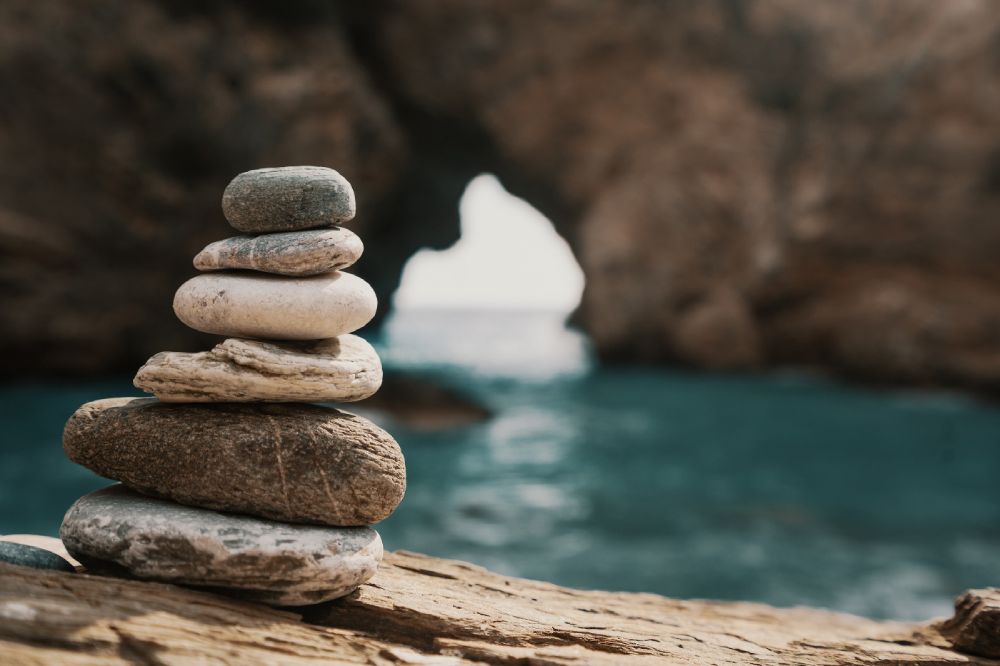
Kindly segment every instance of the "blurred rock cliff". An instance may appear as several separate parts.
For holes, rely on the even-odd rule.
[[[405,260],[420,247],[445,247],[458,237],[457,201],[469,179],[486,170],[548,215],[572,247],[588,279],[577,320],[603,358],[734,370],[809,364],[869,382],[946,385],[998,393],[1000,381],[1000,16],[991,0],[604,2],[557,0],[401,0],[373,3],[77,0],[51,3],[9,0],[0,7],[0,368],[5,376],[129,371],[156,349],[187,349],[206,344],[175,320],[169,306],[173,290],[193,271],[189,260],[204,244],[228,234],[218,203],[225,184],[236,172],[268,164],[333,165],[354,183],[359,197],[356,227],[369,249],[358,268],[387,306]]]

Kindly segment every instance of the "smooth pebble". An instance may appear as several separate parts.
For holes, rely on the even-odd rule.
[[[173,308],[179,319],[190,327],[203,332],[229,337],[256,338],[276,340],[316,340],[332,338],[358,330],[374,317],[377,307],[377,298],[371,287],[363,280],[348,273],[334,272],[312,277],[294,278],[248,273],[209,273],[196,276],[184,283],[175,294]]]

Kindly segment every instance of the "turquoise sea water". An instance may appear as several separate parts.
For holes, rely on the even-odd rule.
[[[406,453],[410,486],[402,507],[378,528],[388,549],[403,548],[476,562],[498,571],[577,587],[655,592],[677,597],[755,600],[774,604],[820,606],[877,617],[921,619],[948,614],[953,596],[966,588],[1000,583],[1000,408],[963,397],[911,392],[877,392],[787,373],[762,377],[706,375],[653,368],[595,368],[582,337],[562,327],[560,316],[551,314],[410,311],[396,314],[377,341],[388,367],[423,371],[481,400],[496,412],[488,422],[445,431],[418,431],[384,420]],[[56,533],[64,509],[78,496],[106,482],[64,460],[60,446],[62,423],[80,403],[100,397],[135,394],[128,378],[72,384],[36,383],[0,386],[0,532]]]

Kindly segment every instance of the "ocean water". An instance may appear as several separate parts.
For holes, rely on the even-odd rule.
[[[773,604],[820,606],[874,617],[920,619],[949,614],[952,597],[966,588],[1000,584],[1000,407],[948,394],[873,391],[791,373],[752,377],[702,374],[647,367],[598,367],[593,363],[584,337],[565,328],[559,313],[410,311],[397,312],[375,340],[388,367],[422,372],[481,401],[495,412],[489,421],[442,431],[421,430],[383,421],[400,442],[408,463],[408,493],[398,512],[378,526],[387,547],[467,560],[505,573],[585,588],[654,592],[676,597],[763,601]],[[80,403],[100,397],[135,394],[128,377],[83,383],[24,383],[0,387],[0,531],[55,534],[64,511],[77,496],[107,483],[64,459],[59,443],[63,422]]]

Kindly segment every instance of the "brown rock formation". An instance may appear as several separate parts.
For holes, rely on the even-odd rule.
[[[358,206],[368,216],[351,225],[360,235],[398,186],[408,149],[384,99],[376,93],[334,20],[300,22],[296,14],[265,18],[236,4],[93,0],[70,3],[43,3],[15,0],[0,7],[0,201],[0,304],[4,374],[35,372],[82,373],[134,369],[137,360],[155,350],[208,348],[208,340],[178,323],[170,309],[173,292],[192,274],[191,259],[207,243],[233,234],[221,211],[222,192],[234,174],[259,166],[293,164],[335,164],[344,176],[359,185]],[[399,265],[417,247],[403,244],[380,248],[381,260]]]
[[[759,604],[672,600],[654,595],[581,591],[498,575],[465,563],[400,552],[387,555],[374,579],[350,597],[303,610],[304,616],[167,585],[36,570],[0,564],[0,654],[6,664],[95,664],[200,662],[254,664],[288,663],[435,664],[709,664],[786,665],[936,664],[997,664],[978,648],[992,649],[989,636],[953,645],[936,625],[881,622],[807,608],[779,609]],[[977,611],[958,607],[955,619],[976,621]]]
[[[245,168],[279,163],[335,165],[358,191],[358,231],[371,249],[358,266],[386,303],[406,258],[420,245],[441,246],[456,237],[456,200],[470,177],[487,170],[548,214],[573,248],[589,280],[577,319],[604,358],[672,362],[719,369],[782,364],[817,365],[870,381],[950,385],[995,392],[1000,388],[1000,113],[1000,18],[989,0],[949,3],[932,0],[796,2],[792,0],[600,3],[522,0],[356,3],[209,4],[85,1],[60,6],[16,0],[5,5],[0,52],[0,232],[0,309],[4,314],[4,371],[86,371],[131,365],[153,350],[193,342],[171,318],[167,305],[195,250],[224,233],[218,199],[228,177]]]
[[[616,3],[504,2],[400,2],[378,25],[381,50],[393,85],[424,110],[470,120],[491,138],[503,179],[545,209],[574,248],[588,279],[579,321],[605,357],[673,361],[708,367],[744,367],[793,363],[824,365],[871,380],[957,384],[990,390],[1000,388],[1000,299],[998,295],[1000,228],[1000,61],[996,56],[1000,22],[991,3],[883,2]]]
[[[968,591],[955,600],[955,613],[953,617],[943,622],[937,627],[941,634],[953,643],[955,648],[969,653],[993,658],[1000,659],[1000,588],[988,588]]]

